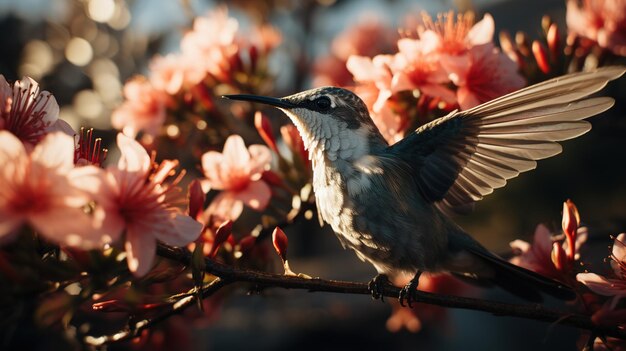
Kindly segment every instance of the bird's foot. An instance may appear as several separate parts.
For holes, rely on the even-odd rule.
[[[372,296],[372,298],[376,300],[379,299],[384,302],[383,293],[384,293],[384,289],[386,285],[391,285],[387,275],[383,274],[377,274],[368,284],[368,289]]]
[[[408,307],[412,309],[412,304],[416,299],[416,295],[417,289],[419,282],[419,278],[422,273],[418,271],[408,284],[406,284],[400,291],[398,299],[401,306],[405,307],[404,301],[406,300]]]

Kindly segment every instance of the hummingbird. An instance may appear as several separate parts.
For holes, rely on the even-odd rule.
[[[498,188],[504,187],[508,180],[536,167],[537,161],[560,153],[563,147],[557,142],[577,137],[589,131],[592,125],[584,119],[608,110],[615,102],[611,97],[588,97],[601,89],[610,81],[623,75],[625,68],[615,66],[561,76],[527,87],[467,110],[455,111],[421,126],[393,145],[388,144],[372,121],[365,103],[352,91],[336,87],[320,87],[281,98],[252,95],[226,95],[225,98],[271,105],[283,111],[296,126],[308,151],[313,170],[312,181],[319,218],[330,225],[344,247],[352,249],[361,260],[371,263],[378,273],[370,282],[369,288],[373,298],[379,298],[385,285],[390,284],[388,277],[399,273],[412,274],[414,278],[400,290],[399,298],[401,305],[413,303],[421,272],[448,272],[456,276],[489,285],[496,285],[518,296],[533,301],[541,301],[544,293],[563,299],[573,298],[573,290],[561,283],[510,263],[487,249],[454,222],[452,214],[469,212],[475,203]]]

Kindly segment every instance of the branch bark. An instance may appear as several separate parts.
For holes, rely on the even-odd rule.
[[[414,302],[430,304],[445,307],[487,312],[499,316],[504,316],[528,319],[578,328],[591,331],[595,335],[608,336],[626,340],[626,332],[616,326],[612,327],[600,326],[594,324],[588,316],[547,308],[539,304],[515,304],[472,298],[429,293],[430,292],[418,291]],[[239,269],[205,258],[205,272],[219,277],[203,289],[200,298],[207,298],[225,286],[233,283],[244,282],[255,284],[260,288],[278,287],[288,289],[299,289],[311,291],[351,294],[370,295],[367,283],[363,283],[291,276]],[[172,308],[164,313],[154,318],[141,320],[128,329],[112,335],[107,335],[98,337],[88,336],[84,338],[85,343],[92,346],[99,346],[128,340],[140,335],[142,331],[148,329],[157,324],[195,304],[199,295],[195,294],[184,298],[174,304]],[[160,243],[157,249],[157,255],[187,265],[191,265],[191,253],[185,249],[172,247]],[[401,288],[386,285],[381,295],[397,299]]]

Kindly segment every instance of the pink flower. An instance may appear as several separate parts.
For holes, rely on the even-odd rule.
[[[155,89],[148,80],[141,76],[137,76],[126,82],[123,90],[126,101],[112,113],[112,126],[117,129],[123,130],[124,133],[133,137],[142,131],[149,135],[154,136],[158,135],[161,127],[165,121],[166,113],[166,102],[167,96],[162,92]]]
[[[545,276],[555,278],[558,273],[551,259],[551,254],[554,240],[548,228],[542,224],[536,226],[532,244],[521,240],[516,240],[510,243],[510,246],[520,254],[511,259],[512,263],[538,273]]]
[[[394,57],[387,55],[377,55],[373,59],[361,56],[351,56],[347,62],[347,68],[353,75],[355,81],[359,83],[354,91],[365,103],[369,109],[371,118],[387,141],[391,144],[403,138],[406,120],[392,110],[391,105],[389,100],[393,94],[392,87],[392,75],[390,66]]]
[[[474,23],[474,14],[470,12],[454,16],[453,10],[447,13],[437,15],[437,21],[433,21],[432,18],[425,13],[422,14],[423,20],[423,24],[418,30],[420,39],[423,41],[425,46],[438,53],[453,56],[459,56],[468,52],[471,48],[492,42],[495,29],[495,24],[492,16],[486,13],[481,21]]]
[[[527,242],[520,240],[515,240],[509,244],[519,254],[510,260],[512,263],[551,278],[563,281],[571,280],[570,274],[574,265],[574,261],[579,259],[579,250],[582,245],[587,240],[587,227],[582,227],[577,229],[575,245],[574,251],[570,249],[567,241],[563,242],[554,237],[546,226],[541,224],[536,227],[532,245]],[[570,252],[573,252],[573,258],[570,259]]]
[[[244,35],[238,35],[239,24],[237,20],[228,16],[228,11],[224,6],[220,8],[194,20],[193,29],[184,35],[181,44],[182,66],[186,68],[188,79],[192,85],[199,82],[208,76],[221,83],[235,84],[242,83],[246,85],[250,84],[249,76],[261,75],[261,79],[266,76],[266,64],[263,58],[282,41],[282,37],[276,29],[268,25],[255,27],[253,31]],[[240,82],[243,73],[244,82]]]
[[[194,20],[193,29],[185,34],[181,42],[182,55],[187,58],[190,63],[195,62],[203,71],[211,74],[221,80],[227,79],[226,75],[230,68],[230,58],[237,53],[239,47],[235,41],[239,25],[236,19],[229,17],[226,8],[221,8],[212,12],[205,17],[199,17]]]
[[[446,86],[449,81],[448,72],[444,70],[440,62],[440,55],[432,51],[432,48],[425,47],[425,41],[405,38],[398,41],[399,53],[394,56],[393,64],[391,66],[393,72],[392,89],[394,93],[400,91],[418,89],[420,93],[439,98],[449,103],[456,103],[456,97],[454,93]]]
[[[464,64],[460,65],[451,60],[445,60],[441,63],[448,72],[453,83],[458,87],[457,92],[457,98],[461,109],[468,109],[475,106],[521,88],[525,85],[524,79],[517,71],[517,64],[504,54],[499,51],[494,45],[489,43],[471,48],[469,54],[466,58],[469,65]]]
[[[9,131],[15,135],[29,147],[39,142],[47,133],[58,130],[73,135],[73,131],[66,122],[58,119],[59,109],[58,105],[52,94],[47,91],[40,91],[38,83],[29,77],[25,77],[20,81],[16,81],[11,87],[2,75],[0,75],[0,130],[5,130]]]
[[[204,61],[200,58],[191,55],[171,54],[164,56],[155,56],[150,63],[150,73],[149,77],[151,85],[157,90],[172,95],[176,95],[182,90],[195,86],[203,81],[206,77],[207,73]]]
[[[202,183],[206,191],[210,188],[217,190],[222,190],[215,198],[209,206],[206,213],[221,220],[236,220],[242,212],[244,204],[253,209],[259,211],[264,210],[268,204],[271,196],[271,191],[269,187],[261,178],[263,171],[268,168],[271,160],[271,151],[264,145],[252,145],[246,148],[243,139],[237,135],[231,135],[225,142],[223,152],[209,151],[202,156],[202,168],[206,178]]]
[[[7,131],[0,131],[0,162],[3,166],[0,171],[0,241],[4,242],[12,238],[22,224],[27,223],[44,237],[59,244],[86,249],[96,248],[111,241],[113,237],[102,235],[92,229],[98,220],[97,216],[85,210],[91,199],[88,194],[78,189],[75,185],[94,186],[93,181],[79,168],[74,168],[74,139],[60,132],[48,134],[29,154],[20,140]]]
[[[588,38],[597,42],[601,47],[606,48],[621,56],[626,56],[626,0],[567,0],[567,13],[566,17],[568,29],[575,34]]]
[[[614,297],[612,308],[615,306],[620,299],[626,296],[626,232],[618,235],[614,242],[611,258],[611,265],[615,278],[607,278],[594,273],[581,273],[576,276],[577,280],[581,282],[591,290],[597,294],[605,296],[610,296]]]
[[[204,17],[199,17],[194,20],[192,31],[186,33],[182,39],[181,46],[183,52],[192,52],[208,54],[215,48],[223,47],[227,47],[233,44],[235,40],[239,25],[236,19],[229,17],[226,7],[222,7],[209,13]]]
[[[437,69],[439,63],[442,66],[449,78],[457,87],[456,100],[462,109],[467,109],[523,87],[525,83],[523,79],[517,72],[517,65],[495,47],[493,43],[493,37],[495,24],[492,17],[487,13],[482,20],[474,24],[474,17],[472,13],[460,14],[455,17],[452,11],[445,14],[439,16],[435,22],[427,15],[423,16],[423,26],[419,28],[419,41],[413,41],[406,39],[404,52],[410,53],[411,61],[416,61],[417,77],[410,79],[401,76],[401,81],[406,82],[436,83],[441,84],[445,83]],[[449,94],[436,85],[425,85],[428,89],[437,88],[437,91],[424,92],[427,94],[440,97],[447,102],[453,101]],[[401,86],[411,86],[404,82]],[[431,80],[421,78],[426,77]]]
[[[167,184],[165,180],[174,175],[178,161],[166,160],[159,164],[155,162],[138,142],[120,133],[117,137],[117,144],[121,152],[121,156],[117,166],[110,166],[103,170],[90,166],[82,167],[91,171],[91,176],[100,181],[100,187],[84,187],[91,192],[96,201],[98,214],[104,217],[102,225],[98,230],[116,239],[125,232],[125,246],[129,270],[137,276],[144,276],[150,269],[155,258],[157,240],[176,246],[185,246],[199,236],[203,225],[182,212],[175,204],[184,200],[180,198],[180,189],[176,186],[182,177],[179,176]]]

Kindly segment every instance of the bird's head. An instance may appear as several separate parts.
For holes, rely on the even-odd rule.
[[[312,157],[317,157],[317,153],[321,153],[333,161],[338,158],[346,160],[353,160],[367,154],[374,147],[386,146],[384,139],[370,118],[367,107],[361,99],[349,90],[335,87],[323,87],[305,91],[285,97],[279,98],[251,95],[226,95],[225,98],[255,102],[274,106],[285,112],[296,126],[304,142]]]

